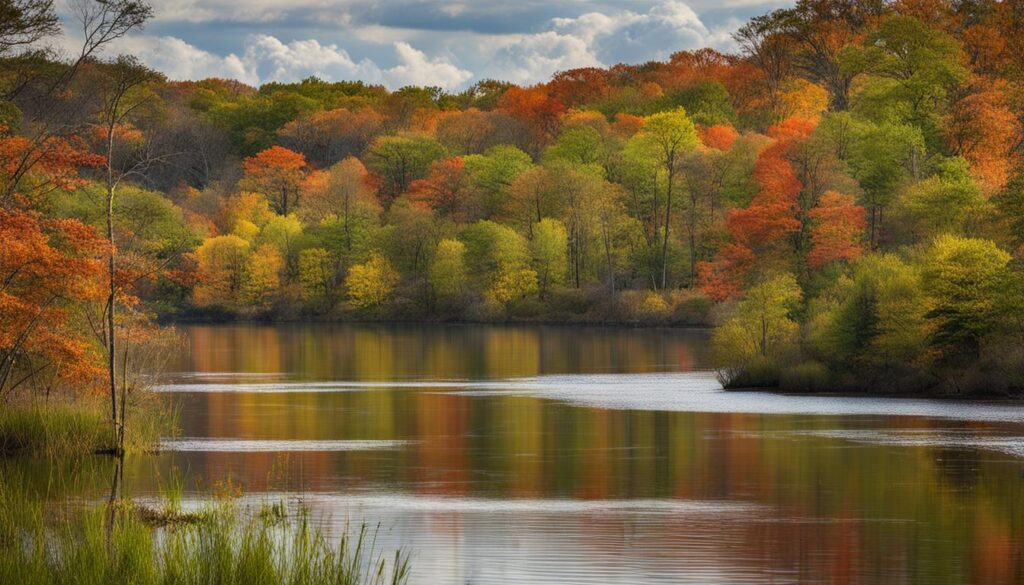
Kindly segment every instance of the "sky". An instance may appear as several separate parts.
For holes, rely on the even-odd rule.
[[[254,85],[275,81],[296,81],[314,75],[327,80],[361,80],[395,89],[407,85],[432,85],[456,91],[488,77],[527,85],[545,80],[558,70],[665,59],[678,50],[711,47],[727,52],[736,48],[730,34],[748,18],[791,3],[785,0],[561,0],[150,0],[156,14],[143,30],[118,41],[108,52],[132,54],[175,81],[223,76]],[[65,44],[73,44],[76,38],[74,22],[65,19]]]

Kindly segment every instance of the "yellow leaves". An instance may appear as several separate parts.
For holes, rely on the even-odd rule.
[[[375,252],[366,263],[355,265],[351,267],[345,280],[345,284],[349,299],[349,303],[354,307],[361,309],[375,309],[380,307],[389,300],[400,279],[400,275],[384,257]]]

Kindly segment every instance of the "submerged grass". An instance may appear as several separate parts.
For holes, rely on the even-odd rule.
[[[402,553],[386,558],[374,550],[372,533],[366,526],[333,544],[311,520],[306,510],[290,518],[281,505],[268,514],[248,514],[230,501],[215,502],[196,514],[177,511],[177,515],[191,514],[195,521],[162,524],[142,515],[131,505],[73,507],[65,502],[57,512],[58,521],[43,519],[54,514],[18,480],[0,482],[0,583],[96,585],[129,583],[140,585],[262,585],[281,584],[304,585],[399,585],[408,580],[408,557]],[[165,503],[165,508],[174,509],[173,503]]]

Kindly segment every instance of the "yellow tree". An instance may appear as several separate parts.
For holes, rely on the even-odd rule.
[[[400,279],[399,273],[395,270],[387,259],[375,252],[367,262],[352,266],[345,280],[345,284],[351,306],[362,309],[377,309],[389,300]]]

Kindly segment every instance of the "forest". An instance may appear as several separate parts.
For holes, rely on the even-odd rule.
[[[533,87],[485,79],[460,92],[317,79],[252,87],[231,79],[172,81],[129,56],[109,56],[103,49],[153,16],[147,4],[124,0],[100,3],[78,15],[86,35],[79,52],[59,53],[43,48],[60,26],[49,1],[0,0],[0,395],[109,388],[116,420],[115,380],[160,353],[168,322],[203,320],[535,321],[712,326],[718,376],[727,388],[776,387],[793,391],[867,391],[892,393],[1011,394],[1024,388],[1024,2],[988,0],[807,0],[752,19],[737,30],[731,55],[707,49],[676,52],[669,61],[563,71]]]

